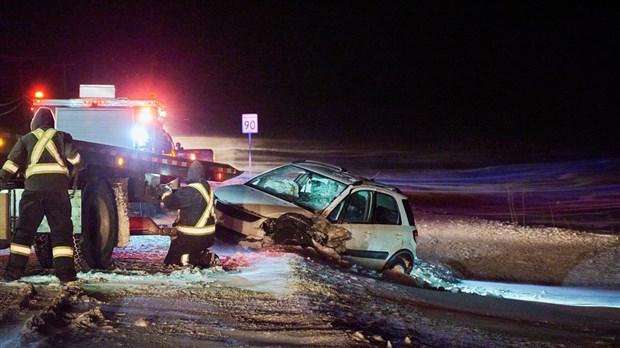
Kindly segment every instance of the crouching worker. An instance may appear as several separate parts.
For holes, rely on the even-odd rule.
[[[220,265],[218,256],[207,249],[213,245],[215,237],[215,228],[214,199],[213,192],[205,176],[205,169],[201,162],[195,161],[190,165],[187,178],[188,185],[180,188],[176,192],[166,187],[160,198],[167,209],[178,209],[177,230],[177,236],[173,238],[167,255],[164,262],[168,265],[192,266],[202,268],[206,268]]]
[[[0,180],[7,181],[20,169],[25,169],[25,187],[19,203],[19,216],[16,227],[16,232],[11,241],[9,260],[2,278],[7,281],[16,280],[24,276],[27,263],[36,232],[44,216],[46,217],[51,230],[50,234],[55,274],[62,283],[77,280],[74,262],[73,239],[73,226],[71,218],[71,204],[68,192],[71,173],[81,169],[80,155],[70,134],[54,129],[54,119],[51,109],[39,108],[31,121],[31,132],[21,137],[14,146],[0,172]]]

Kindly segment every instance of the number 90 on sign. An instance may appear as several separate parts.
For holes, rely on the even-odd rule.
[[[256,114],[242,114],[242,133],[258,133],[258,115]]]

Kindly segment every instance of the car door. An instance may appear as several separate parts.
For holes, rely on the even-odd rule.
[[[345,256],[351,258],[353,262],[360,264],[365,267],[373,269],[380,267],[382,262],[387,255],[384,251],[376,250],[375,245],[376,241],[374,227],[371,221],[371,210],[373,199],[373,191],[369,190],[357,190],[351,192],[343,202],[337,224],[351,232],[351,239],[346,242],[346,247]]]
[[[397,251],[403,247],[404,233],[400,211],[397,201],[390,195],[372,190],[366,190],[362,189],[351,192],[345,200],[331,212],[335,214],[328,217],[331,221],[337,221],[337,225],[351,231],[351,238],[346,244],[347,249],[344,255],[353,261],[365,267],[378,270],[382,269],[388,259]]]
[[[374,227],[374,232],[373,236],[374,240],[372,244],[375,249],[385,251],[389,254],[387,258],[391,258],[397,252],[406,249],[413,253],[411,242],[412,236],[412,231],[411,227],[403,225],[402,209],[397,198],[387,193],[377,191],[374,195],[371,221]]]

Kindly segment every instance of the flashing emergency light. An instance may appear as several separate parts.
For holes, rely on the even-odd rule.
[[[125,163],[125,161],[123,157],[117,157],[116,162],[117,166],[119,167],[123,167]]]
[[[1,148],[4,144],[4,139],[2,138],[0,138],[0,146]]]
[[[140,111],[138,117],[138,118],[141,123],[150,123],[153,119],[153,114],[150,107],[142,107]]]
[[[97,107],[99,105],[103,105],[106,103],[105,100],[83,100],[83,104],[88,106],[89,105],[93,107]]]
[[[37,91],[36,91],[34,95],[36,99],[40,99],[44,98],[44,94],[43,91],[39,91],[41,90]]]

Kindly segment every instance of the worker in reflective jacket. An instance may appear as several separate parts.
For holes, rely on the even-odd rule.
[[[70,134],[54,129],[54,118],[51,110],[47,108],[40,108],[35,113],[31,123],[31,132],[21,137],[14,146],[0,172],[0,179],[5,182],[12,177],[21,169],[25,169],[25,187],[19,203],[19,214],[15,234],[11,240],[9,261],[2,276],[3,280],[16,280],[23,276],[37,229],[45,215],[50,228],[53,262],[56,276],[63,282],[77,280],[73,254],[73,225],[71,219],[71,205],[68,192],[72,171],[81,169],[80,156]]]
[[[214,244],[216,219],[214,212],[214,199],[213,192],[206,178],[204,165],[197,161],[192,162],[188,171],[187,181],[188,185],[180,188],[174,192],[167,187],[161,197],[164,206],[169,209],[178,209],[178,218],[176,223],[177,235],[172,241],[167,255],[164,261],[166,265],[176,265],[206,268],[219,265],[219,257],[207,249]]]

